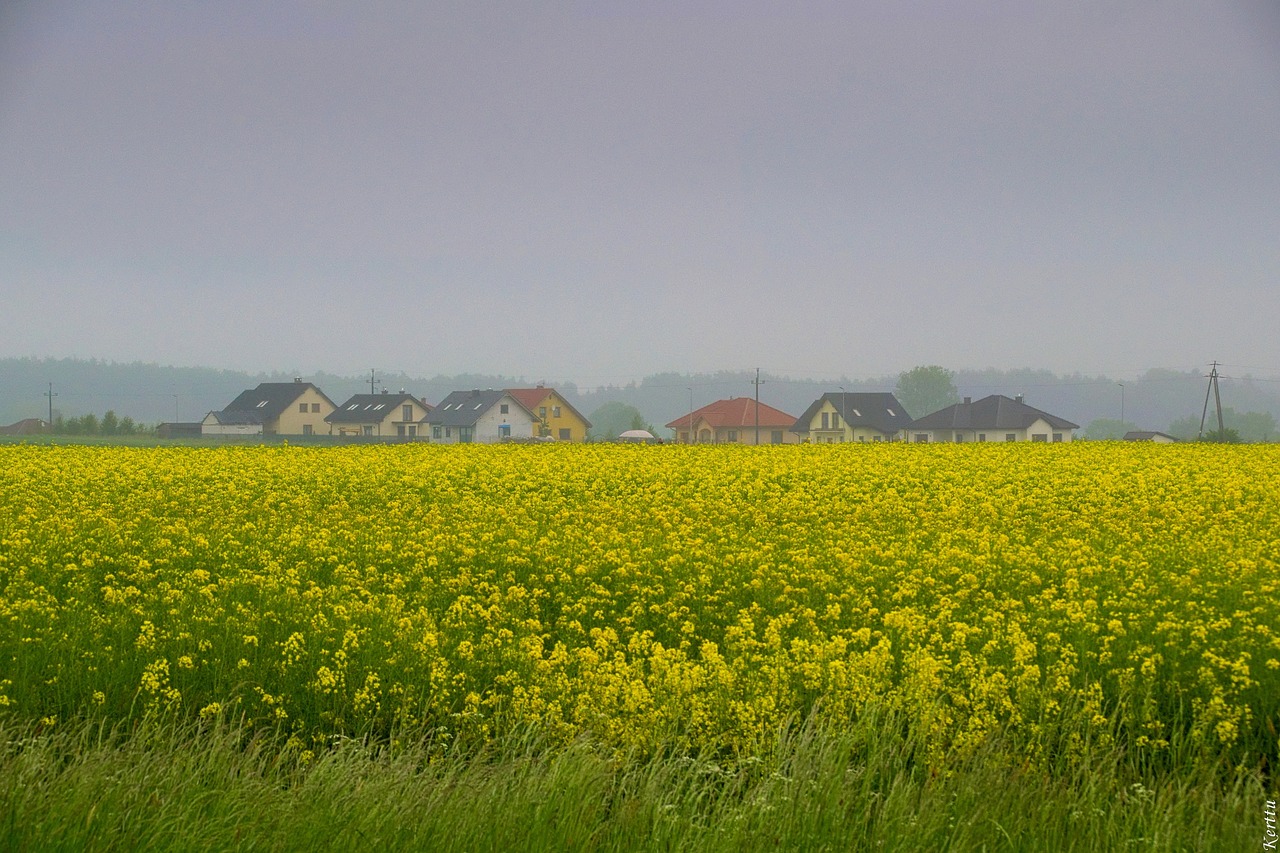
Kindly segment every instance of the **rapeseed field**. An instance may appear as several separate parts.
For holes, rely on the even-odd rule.
[[[1280,447],[1069,444],[790,446],[783,447],[477,446],[144,448],[0,446],[0,718],[50,732],[73,723],[232,719],[275,735],[303,763],[345,738],[483,745],[531,728],[552,743],[592,742],[629,755],[669,752],[740,759],[765,753],[795,721],[835,731],[873,713],[906,720],[932,773],[997,743],[1011,766],[1067,769],[1101,746],[1158,766],[1172,744],[1246,766],[1275,761],[1280,706]]]

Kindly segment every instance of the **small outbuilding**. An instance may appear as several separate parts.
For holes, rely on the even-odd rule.
[[[1137,430],[1126,432],[1122,438],[1125,441],[1139,441],[1159,443],[1176,443],[1179,441],[1176,437],[1157,431],[1146,431]]]

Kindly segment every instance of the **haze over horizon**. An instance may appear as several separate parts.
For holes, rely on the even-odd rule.
[[[1280,376],[1280,204],[1280,8],[1271,2],[1078,4],[614,3],[406,7],[300,3],[15,2],[0,8],[0,357],[95,357],[114,361],[358,375],[372,367],[414,375],[485,373],[601,384],[659,373],[754,369],[798,377],[883,377],[930,362],[956,369],[1035,367],[1065,374],[1133,376],[1149,368],[1198,369],[1214,358],[1264,376]]]

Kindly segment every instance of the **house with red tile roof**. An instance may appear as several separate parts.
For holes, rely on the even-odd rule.
[[[753,398],[738,397],[716,401],[666,424],[675,434],[675,440],[680,443],[706,443],[767,444],[798,443],[799,437],[790,430],[797,420],[794,416],[763,403],[757,404]]]

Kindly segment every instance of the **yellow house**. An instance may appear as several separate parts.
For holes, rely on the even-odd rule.
[[[315,385],[297,378],[291,383],[262,383],[254,389],[243,392],[222,411],[208,413],[202,425],[202,434],[318,435],[327,433],[328,425],[324,419],[336,409],[331,400]]]
[[[325,418],[331,435],[390,438],[426,438],[426,427],[422,422],[432,408],[424,401],[402,391],[396,394],[384,391],[379,394],[358,394],[353,396]]]
[[[847,393],[826,393],[811,405],[794,424],[791,431],[813,443],[880,442],[900,440],[912,422],[906,411],[891,392],[869,392]]]
[[[537,420],[534,425],[535,435],[564,441],[583,442],[592,424],[557,391],[553,388],[540,386],[527,389],[506,389],[506,392],[532,413]]]

